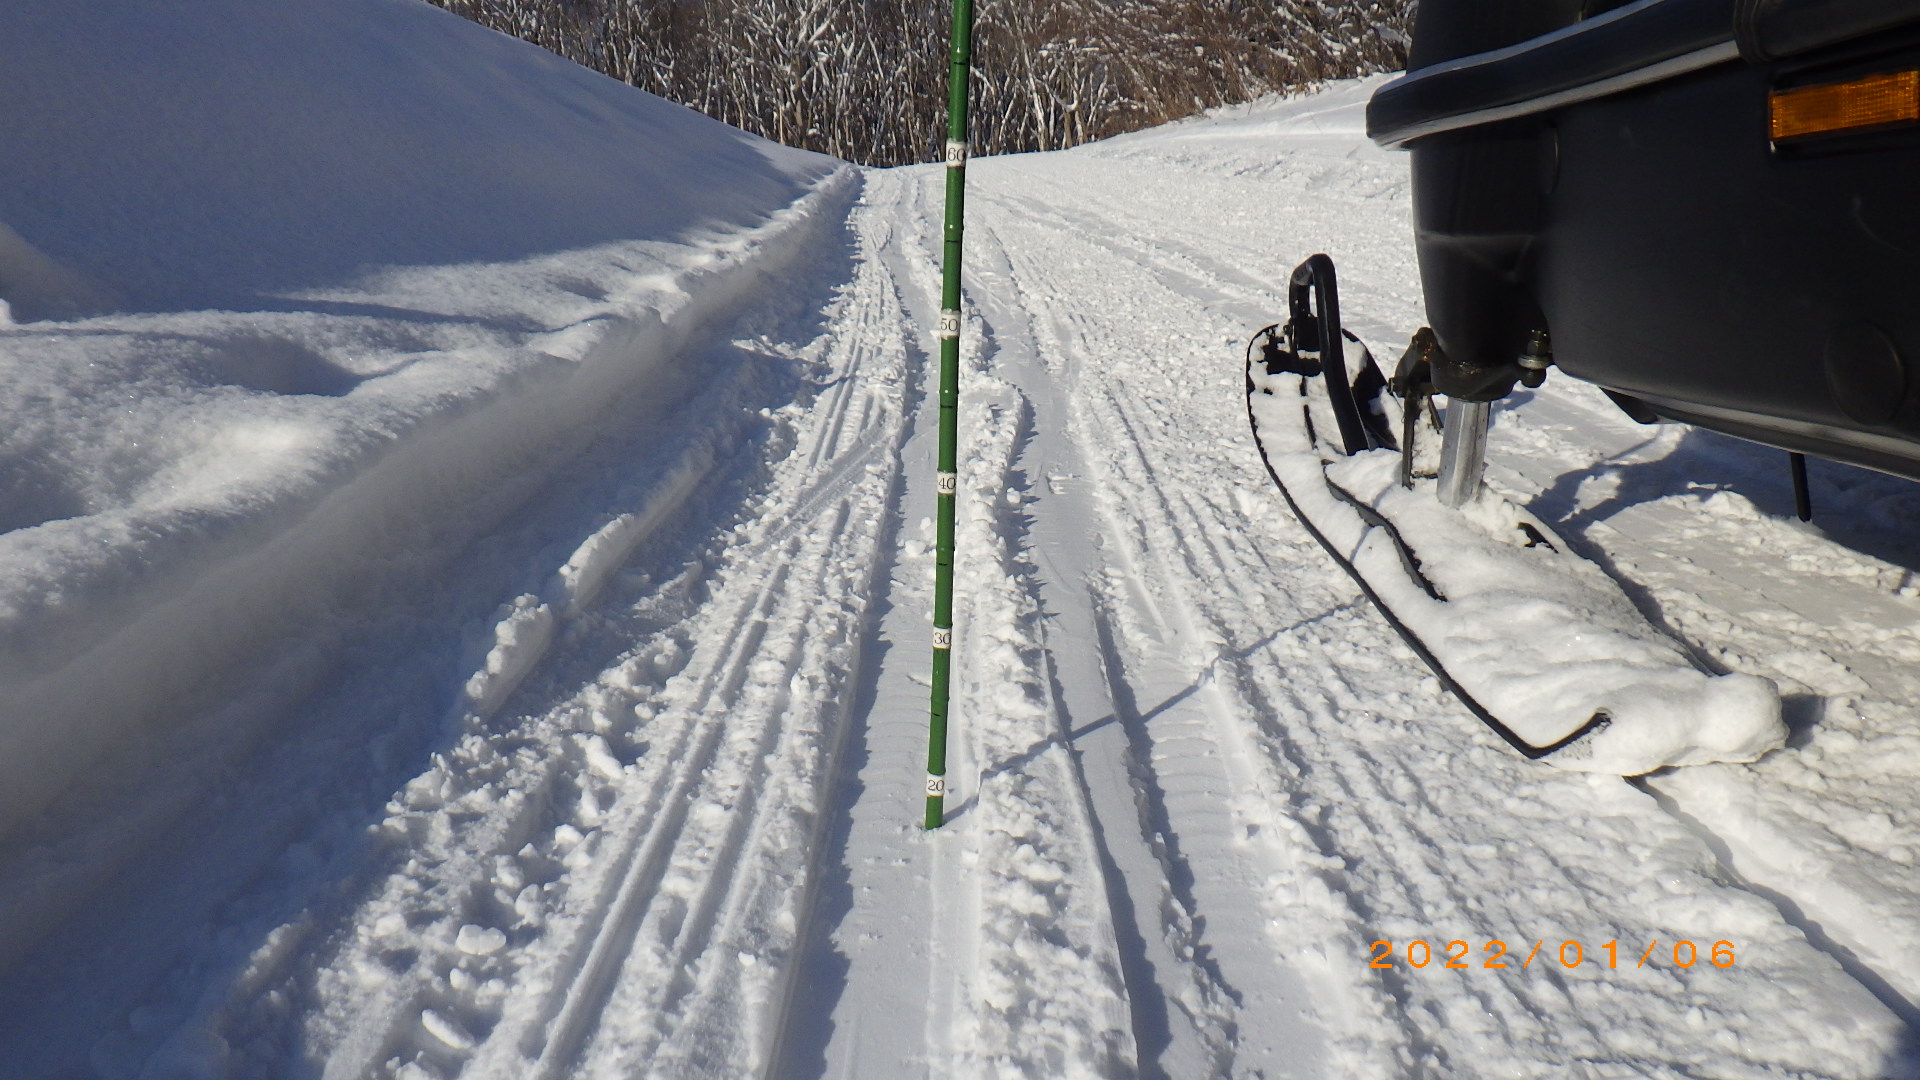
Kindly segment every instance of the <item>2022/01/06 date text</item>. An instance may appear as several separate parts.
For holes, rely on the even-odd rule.
[[[1656,938],[1640,951],[1634,942],[1623,947],[1617,939],[1608,940],[1589,951],[1583,941],[1563,940],[1554,949],[1543,939],[1531,943],[1524,959],[1503,940],[1491,939],[1481,942],[1477,956],[1472,943],[1459,939],[1438,943],[1417,939],[1398,945],[1386,939],[1372,942],[1371,968],[1390,968],[1401,965],[1422,969],[1434,964],[1443,968],[1526,969],[1537,960],[1576,969],[1589,960],[1606,968],[1664,966],[1686,969],[1702,964],[1728,969],[1736,964],[1735,944],[1728,939],[1701,946],[1690,940],[1678,940],[1665,946]]]

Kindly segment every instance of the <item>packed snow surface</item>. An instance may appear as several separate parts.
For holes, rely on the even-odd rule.
[[[932,364],[943,169],[864,171],[766,144],[403,0],[94,1],[0,14],[0,78],[18,106],[1,122],[0,343],[0,674],[0,1071],[17,1078],[1104,1077],[1882,1077],[1914,1074],[1920,986],[1918,496],[1910,483],[1815,463],[1816,527],[1788,522],[1784,455],[1677,427],[1641,428],[1563,378],[1497,412],[1491,485],[1613,578],[1642,615],[1713,668],[1780,687],[1789,744],[1755,762],[1668,770],[1631,782],[1524,763],[1449,698],[1285,509],[1253,450],[1241,394],[1243,342],[1282,309],[1285,273],[1315,250],[1339,259],[1350,324],[1385,355],[1421,322],[1403,158],[1370,148],[1358,130],[1368,82],[1256,105],[1071,151],[971,163],[950,820],[921,833],[935,451]]]

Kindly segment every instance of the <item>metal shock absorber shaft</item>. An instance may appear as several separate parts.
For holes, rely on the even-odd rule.
[[[1472,500],[1480,491],[1483,481],[1487,442],[1491,413],[1491,402],[1455,400],[1450,400],[1445,414],[1438,484],[1438,497],[1445,506],[1457,508]]]

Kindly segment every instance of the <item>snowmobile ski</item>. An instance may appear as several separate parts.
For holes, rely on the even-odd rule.
[[[1540,519],[1480,485],[1477,459],[1445,462],[1455,473],[1444,477],[1438,441],[1445,429],[1426,374],[1438,345],[1429,330],[1417,335],[1389,380],[1362,342],[1341,327],[1334,263],[1323,253],[1302,262],[1289,283],[1288,320],[1257,332],[1248,348],[1245,384],[1249,421],[1264,464],[1292,512],[1448,690],[1476,717],[1523,757],[1578,771],[1632,776],[1668,766],[1756,759],[1785,741],[1777,688],[1756,675],[1712,673],[1677,641],[1647,621],[1609,574],[1577,554]],[[1451,404],[1446,412],[1478,426],[1484,435],[1487,411]],[[1447,452],[1478,456],[1479,443],[1462,437]],[[1449,481],[1457,507],[1442,501]]]

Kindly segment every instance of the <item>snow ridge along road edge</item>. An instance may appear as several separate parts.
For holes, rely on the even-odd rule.
[[[824,312],[780,325],[750,341],[754,354],[798,361],[816,390],[769,412],[771,442],[698,454],[665,468],[639,509],[617,514],[563,560],[565,568],[611,568],[612,536],[684,487],[686,470],[706,470],[683,521],[718,530],[692,549],[639,543],[637,562],[605,575],[602,597],[562,616],[556,582],[509,605],[494,647],[523,627],[567,646],[546,664],[510,657],[528,681],[488,719],[468,710],[458,742],[388,808],[386,873],[361,899],[337,948],[308,973],[302,960],[261,952],[248,981],[293,987],[316,978],[322,1005],[310,1016],[272,1021],[304,1026],[303,1043],[326,1049],[329,1078],[420,1067],[469,1077],[755,1075],[771,1062],[816,881],[819,844],[870,629],[870,601],[899,487],[906,346],[890,282],[862,272]],[[236,1039],[272,1009],[251,999],[211,1022]],[[567,655],[584,650],[612,660],[584,677]],[[769,290],[768,303],[779,308],[785,287]],[[639,607],[664,615],[634,622]]]
[[[841,224],[857,186],[857,170],[843,166],[816,182],[805,195],[755,228],[698,241],[685,268],[670,277],[640,278],[629,296],[611,298],[603,314],[557,330],[527,336],[520,346],[534,360],[520,372],[362,451],[359,462],[278,503],[253,521],[172,523],[199,536],[190,556],[153,566],[113,567],[120,579],[57,609],[0,609],[0,640],[15,641],[31,626],[37,647],[0,654],[0,673],[12,687],[0,736],[0,842],[15,846],[59,841],[23,827],[115,746],[186,736],[196,743],[249,745],[263,733],[194,723],[250,689],[249,675],[294,652],[326,651],[343,631],[342,607],[432,569],[431,560],[480,536],[538,488],[540,477],[569,458],[663,365],[718,318],[733,314],[760,285],[797,262]],[[94,862],[87,877],[29,895],[0,893],[0,962],[4,962],[71,901],[72,892],[112,870],[111,858]],[[49,664],[41,653],[56,645],[61,662]],[[137,835],[117,838],[122,847],[137,847]],[[577,579],[591,591],[590,571]]]

